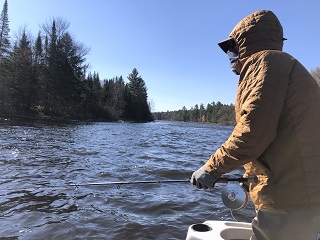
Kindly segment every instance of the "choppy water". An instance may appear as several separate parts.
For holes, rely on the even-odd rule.
[[[230,134],[233,128],[202,124],[167,122],[139,123],[94,123],[70,124],[16,123],[2,119],[0,125],[0,164],[1,170],[0,187],[0,239],[172,239],[185,239],[189,225],[209,220],[233,220],[228,209],[221,203],[220,193],[222,188],[221,184],[211,191],[196,190],[187,183],[114,185],[69,187],[73,183],[77,184],[112,181],[178,180],[189,179],[193,171],[199,168]],[[249,222],[254,215],[252,203],[247,208],[233,214],[238,220]],[[242,171],[234,171],[230,176],[240,176]]]

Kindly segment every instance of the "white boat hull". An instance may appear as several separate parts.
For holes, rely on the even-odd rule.
[[[194,224],[189,227],[186,240],[232,240],[249,240],[252,234],[252,228],[251,223],[238,222],[228,221],[207,221],[200,224]]]

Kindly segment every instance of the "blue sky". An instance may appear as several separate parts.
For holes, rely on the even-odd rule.
[[[149,99],[152,103],[154,111],[179,110],[184,106],[188,109],[202,103],[206,104],[219,101],[225,104],[234,103],[236,92],[238,77],[231,72],[228,58],[218,47],[217,42],[225,39],[236,24],[243,18],[254,11],[262,9],[272,10],[279,17],[284,29],[284,35],[289,40],[285,42],[284,50],[295,57],[310,71],[320,66],[318,55],[320,51],[320,23],[319,18],[320,0],[291,1],[285,0],[280,1],[238,0],[221,1],[213,0],[92,0],[88,1],[80,0],[8,0],[10,32],[12,37],[16,36],[20,29],[25,26],[34,37],[38,35],[39,26],[54,17],[62,18],[70,23],[69,30],[78,42],[82,43],[91,49],[86,61],[91,65],[90,71],[98,72],[102,80],[122,75],[125,80],[133,68],[137,69],[147,85]],[[3,0],[0,2],[2,11]]]

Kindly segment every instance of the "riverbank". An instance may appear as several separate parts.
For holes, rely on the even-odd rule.
[[[39,123],[64,124],[71,124],[84,123],[89,122],[87,123],[102,122],[109,122],[130,123],[138,123],[153,122],[151,121],[143,121],[125,120],[103,119],[99,118],[99,119],[74,118],[58,117],[51,117],[47,116],[43,117],[37,116],[30,116],[16,115],[12,115],[0,114],[0,122],[15,123]]]

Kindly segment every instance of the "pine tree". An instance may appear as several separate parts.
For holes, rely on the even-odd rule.
[[[9,35],[10,29],[9,30],[8,12],[8,5],[7,0],[5,0],[2,11],[0,17],[0,114],[10,114],[13,110],[13,101],[12,92],[9,86],[9,82],[8,78],[10,74],[9,67],[9,62],[8,62],[10,54],[10,40]]]
[[[35,43],[34,50],[34,62],[35,64],[39,64],[39,65],[44,63],[44,52],[42,42],[41,33],[39,32]]]
[[[98,97],[101,93],[101,89],[102,89],[100,78],[98,73],[94,72],[92,79],[92,87],[94,91],[94,92]]]
[[[49,50],[49,40],[47,35],[46,34],[44,45],[44,61],[46,66],[48,66],[48,60],[49,56],[48,58]]]
[[[46,53],[46,60],[47,64],[46,73],[46,77],[45,88],[47,92],[46,98],[44,102],[44,106],[46,113],[50,115],[53,114],[61,114],[60,107],[62,103],[62,99],[59,97],[60,93],[58,89],[60,79],[59,72],[59,61],[57,49],[57,36],[55,22],[53,19],[50,34],[48,38],[48,43]]]
[[[41,34],[40,30],[39,32],[36,41],[33,48],[34,48],[34,58],[33,65],[35,82],[37,83],[36,88],[37,86],[37,100],[34,107],[37,112],[37,114],[41,115],[44,114],[44,109],[45,103],[47,96],[47,91],[46,70],[46,49],[43,45]]]
[[[116,114],[117,118],[123,118],[125,115],[125,109],[126,105],[125,98],[125,84],[123,79],[121,75],[120,77],[116,79],[115,83],[114,94],[114,107],[116,110]]]
[[[71,35],[66,28],[69,25],[58,18],[57,24],[54,18],[51,23],[51,31],[48,40],[48,44],[45,42],[47,69],[47,91],[48,91],[46,104],[46,108],[50,114],[75,117],[82,111],[80,106],[81,106],[84,100],[82,93],[84,93],[85,89],[84,75],[88,65],[85,62],[85,56],[89,50],[82,45],[75,42]],[[45,28],[46,33],[50,25],[48,22]]]
[[[123,80],[122,76],[118,77],[116,77],[107,81],[104,82],[102,93],[103,95],[103,104],[112,117],[112,118],[116,120],[123,119],[126,117],[125,110],[126,112],[125,105],[126,107],[125,92],[125,84]]]
[[[33,64],[32,55],[31,43],[27,36],[25,28],[24,28],[21,38],[14,48],[12,54],[11,61],[10,59],[11,72],[10,77],[11,75],[10,84],[14,92],[14,98],[15,108],[18,114],[19,113],[29,114],[32,107],[36,99],[36,93],[35,88],[36,84],[34,80],[32,64]]]
[[[7,0],[5,0],[4,4],[3,9],[0,16],[0,60],[8,56],[10,48],[10,41],[9,32],[10,32],[8,16],[8,5]]]
[[[128,82],[129,94],[129,101],[127,105],[128,107],[127,109],[129,116],[133,118],[133,120],[140,121],[148,121],[152,120],[152,117],[150,109],[147,100],[147,89],[144,81],[140,75],[139,77],[139,74],[136,68],[134,68],[128,77],[129,83]]]

